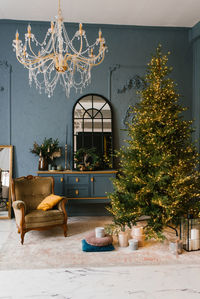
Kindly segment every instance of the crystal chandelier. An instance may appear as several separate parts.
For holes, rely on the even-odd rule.
[[[28,26],[24,44],[19,39],[19,34],[17,30],[16,36],[13,42],[14,51],[16,51],[16,56],[19,62],[25,66],[29,71],[29,84],[31,85],[33,80],[40,93],[44,90],[48,97],[52,96],[58,80],[64,89],[67,97],[69,97],[70,89],[73,87],[81,92],[84,87],[90,83],[91,79],[91,68],[100,64],[104,59],[106,49],[105,40],[102,36],[101,30],[99,30],[99,35],[95,42],[91,45],[89,45],[85,32],[82,27],[82,24],[79,24],[79,29],[75,34],[71,40],[70,39],[64,26],[59,0],[58,7],[58,15],[56,18],[55,23],[51,21],[51,26],[47,32],[44,40],[41,44],[32,33],[30,23]],[[38,52],[38,47],[40,48]]]

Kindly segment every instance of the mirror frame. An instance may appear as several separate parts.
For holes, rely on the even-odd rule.
[[[8,208],[8,216],[0,216],[0,219],[11,219],[11,184],[12,180],[13,164],[13,146],[11,145],[0,145],[0,148],[10,148],[10,165],[9,182],[9,191]]]
[[[102,95],[100,94],[92,93],[88,93],[90,94],[86,94],[77,99],[77,100],[74,104],[72,114],[72,169],[77,170],[74,166],[74,153],[75,155],[74,148],[74,117],[75,109],[79,101],[86,97],[91,96],[96,96],[101,98],[109,105],[111,116],[111,133],[112,141],[111,145],[112,159],[112,169],[114,168],[113,153],[114,149],[113,144],[114,144],[113,137],[113,112],[111,104],[109,100]]]

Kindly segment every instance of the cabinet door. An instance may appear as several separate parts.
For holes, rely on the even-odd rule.
[[[56,175],[52,176],[54,177],[54,192],[57,196],[58,195],[64,196],[64,179],[62,175]]]
[[[107,197],[106,193],[108,192],[112,192],[113,190],[113,185],[111,179],[111,178],[115,177],[115,175],[109,174],[96,174],[92,175],[91,173],[90,177],[91,191],[91,196],[95,198],[96,197]]]

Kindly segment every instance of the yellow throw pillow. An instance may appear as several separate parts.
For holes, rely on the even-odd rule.
[[[45,198],[44,199],[37,207],[37,209],[41,209],[41,210],[45,211],[49,209],[53,209],[51,208],[56,205],[63,197],[62,196],[54,195],[56,194],[51,194]]]

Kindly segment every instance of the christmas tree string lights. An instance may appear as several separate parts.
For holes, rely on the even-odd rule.
[[[198,199],[200,195],[200,175],[197,169],[199,161],[199,156],[194,143],[192,143],[191,136],[193,130],[191,126],[192,121],[188,121],[183,118],[183,113],[186,109],[179,104],[179,95],[176,90],[176,86],[172,79],[167,77],[173,68],[167,67],[168,55],[163,54],[160,44],[148,65],[147,72],[145,79],[145,88],[139,92],[141,100],[135,107],[132,107],[132,121],[128,126],[127,132],[128,134],[127,146],[121,148],[117,155],[120,159],[120,175],[113,181],[115,189],[109,196],[111,200],[111,204],[108,208],[109,212],[113,215],[114,224],[122,227],[135,225],[140,216],[146,215],[149,216],[145,230],[145,234],[150,238],[162,239],[164,227],[170,225],[176,226],[182,216],[186,216],[189,213],[198,215],[200,208],[200,203]]]

